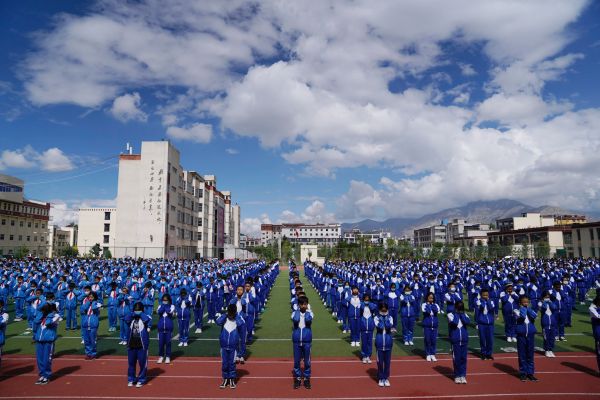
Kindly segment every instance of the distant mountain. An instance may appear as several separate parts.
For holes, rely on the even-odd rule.
[[[491,201],[479,201],[471,202],[461,207],[451,208],[417,218],[392,218],[380,222],[369,219],[354,223],[342,223],[342,230],[359,229],[363,231],[380,230],[388,231],[395,235],[412,234],[413,230],[431,225],[438,224],[443,220],[457,218],[465,219],[470,223],[488,223],[495,222],[496,219],[505,218],[519,215],[525,212],[539,212],[543,214],[569,214],[582,213],[565,210],[558,207],[545,206],[537,207],[530,206],[518,201],[507,199],[502,199]]]

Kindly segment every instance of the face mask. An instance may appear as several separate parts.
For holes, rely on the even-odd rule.
[[[452,292],[455,292],[456,290],[456,288],[450,288],[451,293]]]
[[[369,304],[369,301],[367,300],[363,302],[367,305]]]
[[[412,292],[410,291],[406,292],[405,291],[405,295],[411,295]]]
[[[386,312],[381,312],[382,317],[383,316],[387,316],[388,314],[387,310]]]
[[[137,310],[135,311],[134,312],[136,316],[140,316],[142,312],[140,309],[139,311]]]
[[[549,298],[545,298],[544,301],[544,302],[548,302],[551,300]]]
[[[162,303],[163,305],[167,305],[170,303],[167,301],[163,301]]]
[[[85,293],[86,296],[90,294],[89,290],[88,292],[87,290]]]

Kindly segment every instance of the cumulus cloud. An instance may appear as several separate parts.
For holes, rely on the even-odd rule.
[[[60,172],[72,170],[75,166],[71,158],[64,154],[62,150],[56,147],[48,149],[40,153],[31,146],[27,145],[23,149],[9,150],[5,150],[0,153],[0,170],[9,169],[9,168],[22,169],[37,167],[44,171],[53,172]]]
[[[228,148],[225,150],[227,154],[231,155],[235,155],[239,154],[239,150],[232,148]]]
[[[51,205],[50,213],[52,225],[65,226],[71,223],[78,223],[78,211],[80,208],[97,207],[116,207],[116,199],[55,199],[50,201]]]
[[[278,223],[326,223],[335,222],[336,218],[334,214],[327,211],[326,206],[321,200],[315,200],[299,215],[290,210],[284,210],[281,214],[278,220]]]
[[[188,126],[183,127],[179,127],[173,126],[167,128],[167,135],[171,138],[175,140],[187,140],[199,143],[207,143],[211,141],[212,135],[212,127],[210,124],[196,123]]]
[[[114,99],[110,112],[113,117],[123,122],[127,122],[133,120],[144,122],[147,120],[147,115],[140,109],[141,103],[141,96],[136,92],[125,94]]]
[[[36,37],[37,48],[23,62],[22,74],[29,99],[36,104],[74,103],[85,107],[98,106],[123,93],[164,86],[156,95],[158,112],[170,138],[207,143],[212,135],[212,126],[194,122],[214,117],[225,132],[257,139],[263,147],[279,151],[285,162],[302,167],[307,174],[332,178],[342,168],[375,167],[400,172],[401,177],[383,173],[378,182],[352,181],[336,206],[338,216],[346,218],[410,215],[469,200],[510,196],[527,201],[555,201],[566,207],[591,206],[597,209],[600,184],[594,170],[599,137],[590,127],[598,127],[599,108],[582,109],[546,91],[548,82],[565,78],[585,55],[564,51],[575,37],[569,29],[589,4],[587,0],[540,0],[521,2],[456,0],[352,2],[207,2],[173,1],[167,9],[159,0],[124,2],[105,0],[84,16],[62,15],[49,31]],[[456,44],[484,58],[487,71],[479,70],[455,57],[447,43]],[[287,218],[325,217],[326,210],[281,215]],[[438,88],[455,80],[466,83],[443,92]],[[485,88],[480,99],[471,91],[474,86]],[[439,68],[455,62],[458,67],[440,73]],[[390,90],[390,82],[400,81],[402,90]],[[571,186],[586,181],[586,192]],[[567,157],[576,165],[564,169]],[[414,79],[428,82],[414,85]]]
[[[270,224],[271,220],[267,214],[263,214],[258,218],[243,218],[240,224],[240,229],[241,233],[245,234],[251,237],[260,237],[261,230],[260,228],[261,224]]]

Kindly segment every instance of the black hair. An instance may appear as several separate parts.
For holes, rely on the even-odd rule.
[[[308,298],[305,296],[300,296],[298,299],[298,305],[301,305],[308,304]]]
[[[134,305],[133,310],[136,311],[143,311],[144,308],[142,303],[140,302],[136,302]]]
[[[238,314],[237,313],[237,308],[236,304],[229,304],[227,308],[227,313],[229,316]]]
[[[170,303],[172,303],[172,300],[170,294],[166,293],[162,295],[161,301],[165,301],[166,300]]]
[[[480,294],[487,293],[489,293],[489,290],[484,288],[484,289],[481,290]]]
[[[380,302],[378,306],[379,311],[386,311],[388,310],[388,306],[387,303],[383,302]]]
[[[461,301],[459,301],[455,303],[455,308],[457,312],[462,313],[465,311],[464,303]]]
[[[90,291],[90,295],[92,295],[94,301],[95,301],[99,298],[98,297],[97,293],[92,291],[91,293]]]

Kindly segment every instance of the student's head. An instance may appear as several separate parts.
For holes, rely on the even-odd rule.
[[[128,294],[129,290],[126,286],[124,286],[121,288],[121,292],[124,294]]]
[[[519,297],[519,304],[524,307],[528,307],[529,305],[529,297],[525,295],[523,295]]]
[[[233,320],[234,320],[237,314],[237,306],[234,304],[229,304],[227,308],[227,315],[228,319]]]
[[[246,282],[245,286],[245,290],[246,292],[250,292],[252,288],[252,283],[250,282]]]
[[[236,289],[236,293],[238,297],[241,297],[243,295],[245,290],[243,286],[238,286]]]
[[[358,287],[354,286],[352,288],[352,294],[355,296],[357,296],[359,292]]]
[[[135,318],[136,317],[140,317],[143,311],[143,304],[140,302],[136,302],[134,305],[133,309]]]
[[[549,291],[544,291],[542,295],[542,300],[545,302],[549,302],[551,300]]]
[[[455,303],[455,309],[457,313],[464,313],[465,309],[464,307],[464,303],[461,301],[459,301]]]
[[[91,287],[90,285],[86,285],[84,288],[84,293],[87,297],[91,292]]]
[[[390,289],[393,293],[396,289],[396,284],[394,283],[393,282],[390,286]]]
[[[434,293],[431,292],[427,294],[426,298],[426,302],[430,304],[433,304],[435,300],[435,296]]]
[[[553,282],[553,288],[556,290],[560,290],[561,286],[561,285],[560,281],[557,281]]]
[[[40,313],[41,312],[43,316],[47,316],[51,311],[51,304],[47,303],[44,303],[40,309]]]
[[[363,300],[365,304],[369,304],[371,299],[370,295],[367,293],[365,293],[363,297]]]
[[[167,305],[171,304],[172,300],[170,295],[167,293],[166,293],[161,297],[162,304]]]
[[[38,297],[40,297],[42,295],[43,291],[41,288],[37,288],[35,291],[35,295]]]
[[[451,282],[448,286],[448,291],[450,292],[454,292],[456,291],[456,287],[454,282]]]
[[[378,307],[379,313],[384,316],[387,316],[388,314],[388,306],[385,302],[381,302]]]
[[[511,284],[507,284],[505,288],[505,291],[510,294],[513,292],[513,285]]]
[[[187,291],[184,287],[184,289],[181,289],[180,294],[182,298],[186,297],[187,295]]]
[[[305,313],[308,308],[308,299],[307,297],[303,295],[298,298],[298,307],[300,311],[300,312]]]
[[[90,292],[88,296],[88,299],[91,301],[96,301],[98,298],[98,296],[96,292]]]
[[[485,300],[488,300],[489,298],[489,290],[487,289],[482,289],[480,293],[481,298]]]
[[[118,285],[117,284],[116,282],[111,282],[110,287],[111,285],[111,290],[116,290]]]
[[[404,294],[406,295],[410,295],[412,292],[412,290],[410,286],[409,285],[405,285],[404,290]]]
[[[48,293],[46,297],[46,300],[51,303],[53,303],[55,301],[55,297],[54,293]]]

